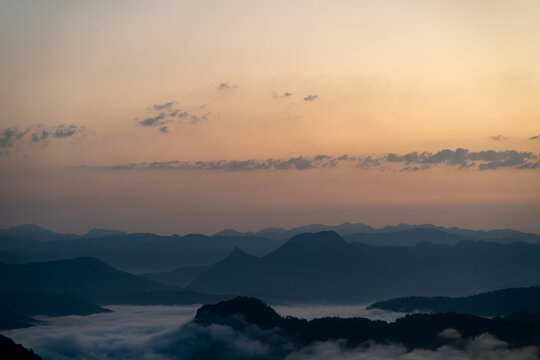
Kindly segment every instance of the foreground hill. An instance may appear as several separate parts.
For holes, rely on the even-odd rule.
[[[267,293],[304,299],[338,302],[362,302],[401,296],[431,296],[435,295],[458,296],[505,287],[520,287],[537,285],[540,278],[540,244],[479,242],[465,241],[452,246],[421,243],[411,247],[377,246],[345,242],[336,232],[323,232],[314,234],[302,234],[293,238],[276,250],[263,257],[255,257],[236,249],[226,258],[203,273],[189,285],[188,289],[212,293],[241,294]]]
[[[42,358],[31,351],[18,344],[14,343],[13,340],[2,335],[0,335],[0,351],[1,359],[10,360],[41,360]]]
[[[238,297],[232,300],[212,305],[205,305],[198,310],[193,323],[205,327],[218,324],[229,327],[251,340],[256,340],[273,351],[275,358],[285,357],[288,353],[316,343],[341,340],[343,345],[350,348],[358,346],[369,341],[381,344],[402,344],[410,350],[419,348],[432,350],[445,346],[462,347],[469,340],[484,334],[489,334],[507,343],[511,348],[538,345],[540,338],[540,322],[536,321],[525,322],[507,318],[486,319],[468,315],[451,313],[439,314],[421,314],[409,315],[394,322],[374,321],[362,318],[317,318],[309,321],[292,317],[283,318],[267,305],[255,298]],[[207,344],[208,346],[199,348],[199,358],[216,358],[220,344]]]
[[[398,312],[429,311],[432,312],[448,312],[465,313],[480,316],[501,316],[519,312],[525,312],[529,313],[540,314],[540,286],[536,287],[505,289],[491,292],[483,293],[471,296],[454,298],[450,297],[408,297],[392,299],[379,302],[373,304],[368,308],[375,309],[380,309]]]

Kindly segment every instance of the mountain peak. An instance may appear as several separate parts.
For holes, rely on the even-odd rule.
[[[116,230],[104,229],[98,228],[94,228],[84,235],[83,236],[83,237],[90,238],[95,238],[109,236],[116,236],[127,235],[127,233],[122,231]]]
[[[198,309],[194,321],[203,323],[216,321],[219,318],[224,319],[233,316],[241,316],[249,323],[255,324],[259,326],[269,328],[277,326],[281,323],[282,319],[272,308],[257,298],[251,297],[236,297],[236,298],[215,304],[205,305]]]
[[[230,259],[232,257],[236,258],[241,257],[249,257],[253,256],[249,254],[244,251],[238,247],[234,247],[230,254],[229,255]]]

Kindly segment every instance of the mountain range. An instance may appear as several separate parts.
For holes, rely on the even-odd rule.
[[[413,246],[376,246],[347,242],[336,232],[321,232],[313,234],[303,234],[295,236],[273,252],[261,257],[250,255],[237,248],[226,258],[210,267],[191,282],[186,288],[204,292],[242,295],[253,294],[264,294],[285,295],[304,300],[355,303],[405,296],[461,296],[502,288],[532,286],[540,284],[540,243],[532,244],[517,242],[506,244],[481,241],[462,241],[454,245],[420,243]]]
[[[226,230],[211,236],[199,234],[161,236],[149,233],[137,233],[129,234],[118,230],[94,229],[83,235],[56,233],[38,226],[30,224],[0,230],[0,261],[10,263],[23,263],[55,260],[88,256],[95,257],[121,270],[137,273],[161,273],[187,267],[202,267],[210,265],[224,258],[236,247],[255,256],[263,256],[276,249],[292,237],[304,232],[335,231],[347,241],[375,245],[413,246],[421,242],[429,242],[437,244],[456,244],[464,240],[482,240],[508,243],[519,241],[532,243],[540,242],[540,235],[510,230],[501,230],[481,231],[439,227],[430,224],[418,225],[403,224],[376,229],[364,224],[345,223],[340,225],[332,226],[316,224],[289,229],[269,228],[253,233],[243,233],[232,230]],[[189,276],[189,269],[178,271],[177,278],[163,274],[171,283],[181,284],[192,279],[193,275]],[[187,280],[182,279],[181,273],[186,274]]]

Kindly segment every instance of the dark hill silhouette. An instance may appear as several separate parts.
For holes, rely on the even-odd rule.
[[[42,358],[31,351],[18,344],[14,343],[10,338],[0,335],[0,354],[2,359],[9,360],[41,360]]]
[[[523,312],[540,314],[540,287],[536,287],[505,289],[464,297],[409,297],[392,299],[379,302],[373,304],[368,308],[377,309],[381,309],[399,312],[412,312],[416,310],[436,312],[448,312],[465,313],[480,316],[501,316],[519,312]]]
[[[440,314],[421,314],[409,315],[394,322],[374,321],[362,318],[321,318],[308,321],[291,317],[282,318],[271,308],[256,298],[238,297],[231,300],[212,305],[205,305],[198,310],[193,322],[203,326],[214,324],[227,325],[249,338],[255,337],[264,344],[268,346],[275,344],[275,339],[285,338],[293,347],[281,346],[283,358],[289,352],[317,342],[344,340],[347,347],[353,347],[368,341],[385,344],[392,343],[402,344],[410,349],[420,348],[435,349],[445,345],[459,346],[466,340],[488,333],[508,343],[510,347],[519,347],[537,345],[540,338],[540,322],[526,322],[508,318],[497,318],[491,319],[481,318],[470,315],[450,313]],[[453,329],[460,333],[461,337],[440,335],[447,329]],[[262,331],[254,331],[253,326],[258,327]],[[204,354],[200,354],[203,359]]]
[[[43,293],[12,293],[0,292],[0,330],[4,330],[27,327],[31,326],[39,322],[31,317],[35,315],[55,316],[74,315],[88,315],[96,313],[109,312],[110,310],[106,309],[79,297],[71,295],[63,295]]]
[[[30,293],[47,293],[49,297],[44,297],[44,301],[40,304],[38,296],[36,300],[29,297],[18,305],[27,304],[30,310],[20,311],[24,314],[31,315],[38,314],[46,308],[50,312],[46,315],[54,315],[53,310],[68,310],[73,314],[83,315],[88,313],[97,312],[98,308],[82,299],[102,305],[124,304],[147,305],[198,304],[211,301],[219,301],[230,296],[217,296],[194,291],[190,291],[156,282],[143,277],[120,271],[94,258],[84,257],[74,259],[24,264],[6,264],[0,263],[0,281],[3,293],[10,293],[15,297],[21,295],[26,297]],[[61,297],[55,295],[74,295],[83,299],[71,297]]]
[[[38,321],[28,316],[22,315],[13,311],[12,309],[0,309],[0,331],[4,330],[8,330],[20,328],[26,328],[35,325]]]
[[[84,297],[98,293],[108,293],[120,291],[131,291],[136,290],[140,291],[162,289],[163,285],[135,275],[119,271],[95,258],[87,257],[73,259],[15,265],[11,264],[0,264],[0,281],[3,286],[3,291],[10,292],[47,292],[55,294],[72,294]]]
[[[210,265],[206,266],[188,267],[183,267],[175,269],[171,271],[167,272],[144,273],[139,275],[147,278],[151,280],[160,282],[166,284],[178,286],[182,287],[187,285],[191,282],[202,273],[210,268]]]
[[[322,300],[334,302],[361,302],[403,296],[431,296],[435,295],[460,296],[499,288],[532,286],[537,285],[540,274],[540,244],[530,244],[522,243],[502,244],[490,242],[463,241],[453,246],[422,243],[412,246],[371,246],[359,243],[346,243],[336,232],[321,232],[323,233],[298,235],[276,250],[261,258],[236,252],[213,266],[188,285],[188,289],[212,293],[243,294],[267,293],[303,299]]]
[[[12,293],[0,292],[0,309],[4,311],[8,310],[14,313],[23,314],[27,316],[42,315],[53,316],[76,315],[86,315],[110,311],[77,296],[71,295],[66,295],[50,294],[42,292],[32,293]]]

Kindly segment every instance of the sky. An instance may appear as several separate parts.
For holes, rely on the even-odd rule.
[[[290,227],[311,223],[363,222],[373,226],[402,223],[429,223],[478,229],[511,228],[540,233],[540,4],[535,0],[466,0],[296,1],[127,1],[5,0],[0,6],[0,228],[34,222],[57,231],[83,233],[95,227],[166,234],[211,233],[227,228],[253,231],[268,226]]]

